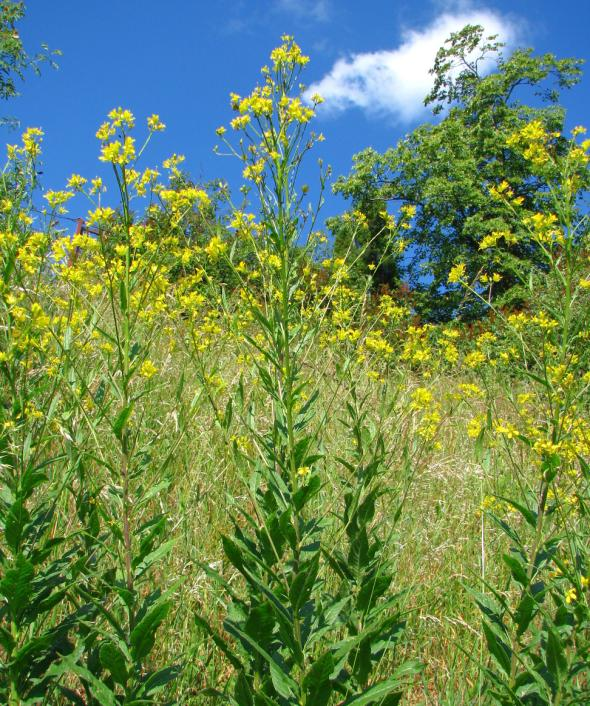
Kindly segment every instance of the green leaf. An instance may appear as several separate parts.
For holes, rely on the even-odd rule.
[[[140,691],[141,695],[151,696],[162,689],[177,678],[181,671],[181,667],[173,665],[172,666],[164,667],[149,675],[142,687]]]
[[[294,610],[298,610],[308,601],[316,583],[319,567],[320,552],[316,552],[311,560],[302,564],[299,571],[293,579],[289,592],[290,599],[293,606]]]
[[[112,426],[113,432],[118,439],[121,440],[127,424],[133,410],[134,402],[131,402],[121,410],[117,416]]]
[[[537,514],[512,498],[501,496],[494,496],[510,505],[519,512],[529,525],[534,529],[536,529],[537,521]]]
[[[162,544],[153,551],[145,556],[134,571],[134,576],[136,579],[149,570],[150,567],[156,563],[163,557],[167,555],[175,544],[176,540],[172,539]]]
[[[5,521],[4,532],[4,537],[7,544],[14,553],[18,552],[25,530],[26,525],[30,520],[30,516],[24,505],[24,499],[18,498],[11,506]]]
[[[484,619],[483,624],[483,628],[489,650],[502,670],[507,676],[510,672],[512,651],[504,641],[493,631],[488,623]]]
[[[359,684],[364,684],[368,681],[371,674],[372,662],[371,637],[370,636],[360,642],[357,648],[353,651],[349,657],[349,661],[356,680]]]
[[[503,554],[502,558],[504,562],[510,570],[514,580],[526,588],[529,582],[529,578],[525,567],[519,557],[514,554]]]
[[[232,398],[230,397],[227,403],[222,423],[222,426],[225,430],[229,430],[231,423],[233,415],[233,409]]]
[[[524,634],[530,624],[531,621],[536,614],[539,607],[537,602],[530,592],[526,591],[522,596],[515,613],[515,622],[517,626],[517,634],[519,637]]]
[[[171,605],[170,601],[164,601],[160,600],[155,606],[151,608],[138,624],[135,626],[130,635],[130,643],[134,660],[141,662],[150,652],[154,645],[155,639],[155,634],[158,628],[165,619],[170,609]]]
[[[295,511],[299,512],[309,501],[312,497],[318,493],[321,487],[321,481],[319,475],[312,475],[308,483],[304,487],[299,488],[293,496],[293,504]]]
[[[276,661],[271,659],[269,663],[270,673],[273,686],[279,695],[286,699],[290,699],[294,697],[297,689],[296,684],[286,671]]]
[[[244,628],[251,638],[255,640],[259,643],[268,645],[272,639],[272,635],[275,624],[275,619],[273,607],[270,603],[264,602],[254,607],[251,611],[245,623]]]
[[[276,662],[274,658],[259,644],[245,632],[235,623],[228,620],[225,625],[227,631],[240,639],[250,647],[268,663],[274,687],[281,695],[288,694],[285,698],[297,692],[297,684]]]
[[[379,598],[388,590],[392,580],[392,576],[388,574],[378,574],[378,575],[364,582],[358,595],[356,604],[358,609],[365,612],[371,609]]]
[[[34,575],[34,570],[33,566],[22,554],[18,554],[12,568],[7,569],[4,577],[0,582],[0,592],[5,598],[8,604],[8,608],[14,621],[18,623],[28,606],[31,595],[31,586]]]
[[[15,641],[10,633],[4,626],[0,625],[0,644],[7,653],[11,653],[15,645]]]
[[[549,626],[547,630],[547,641],[546,650],[547,666],[550,672],[554,676],[555,681],[558,686],[563,683],[563,679],[567,672],[567,660],[564,648],[558,632],[553,628]]]
[[[238,547],[230,538],[225,535],[222,535],[222,544],[225,555],[235,568],[242,572],[244,566],[242,553]]]
[[[74,674],[78,676],[88,687],[93,695],[101,706],[118,706],[118,701],[114,693],[90,671],[76,662],[72,656],[68,655],[59,662],[52,665],[48,670],[46,675],[58,678],[65,675]]]
[[[28,498],[34,489],[48,480],[48,476],[39,468],[34,468],[29,465],[23,474],[20,480],[20,485],[22,493]]]
[[[240,670],[237,677],[234,689],[234,695],[235,699],[240,706],[253,706],[253,697],[251,689],[247,679],[243,670]]]
[[[344,608],[351,600],[351,596],[346,596],[346,597],[331,604],[324,612],[322,617],[325,623],[328,627],[333,627],[336,625],[340,624],[341,620],[340,614]]]
[[[99,651],[99,656],[102,666],[109,671],[114,681],[122,686],[125,686],[128,678],[126,658],[118,647],[112,641],[104,641],[101,645]]]
[[[375,704],[380,704],[384,698],[396,691],[404,687],[406,678],[413,676],[419,672],[420,666],[417,661],[410,661],[397,668],[391,677],[371,687],[361,694],[352,697],[344,702],[342,706],[367,706]]]
[[[328,651],[316,660],[305,675],[303,681],[303,688],[306,693],[306,702],[307,706],[325,706],[329,701],[333,688],[330,676],[334,668],[334,660],[332,652]]]

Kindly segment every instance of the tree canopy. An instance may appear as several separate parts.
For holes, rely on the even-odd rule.
[[[26,50],[17,28],[17,22],[24,17],[26,8],[23,2],[15,2],[11,0],[0,0],[0,99],[7,100],[18,95],[17,84],[18,80],[23,80],[27,70],[32,70],[38,73],[40,62],[49,61],[52,66],[56,66],[50,55],[60,54],[59,50],[50,53],[46,45],[42,45],[42,51],[34,55],[30,55]],[[0,124],[15,121],[0,117]]]
[[[450,37],[437,54],[432,70],[433,88],[425,100],[435,115],[443,114],[441,121],[422,124],[382,155],[370,148],[354,156],[352,172],[335,183],[335,191],[351,199],[353,208],[369,213],[387,203],[415,206],[416,214],[408,234],[411,245],[404,259],[399,254],[395,271],[398,278],[402,272],[416,292],[417,309],[426,319],[441,320],[456,315],[462,296],[460,289],[447,286],[448,271],[459,262],[465,263],[468,278],[484,272],[494,279],[493,295],[500,304],[517,303],[525,295],[519,284],[524,273],[538,262],[534,247],[518,244],[518,238],[508,236],[500,241],[493,262],[479,247],[481,239],[494,233],[513,233],[522,227],[489,192],[507,181],[524,208],[534,212],[543,188],[539,179],[531,173],[528,162],[507,144],[508,137],[531,121],[539,120],[549,132],[562,131],[564,122],[564,109],[559,105],[560,90],[574,85],[580,80],[582,60],[574,58],[557,59],[553,54],[533,55],[532,49],[519,49],[505,59],[502,45],[494,36],[485,36],[482,26],[468,25]],[[337,245],[343,249],[342,227],[332,223]],[[482,309],[473,307],[463,315],[478,316]]]

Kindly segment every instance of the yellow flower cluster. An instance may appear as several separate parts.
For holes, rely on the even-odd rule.
[[[303,55],[301,49],[295,42],[292,36],[284,34],[281,38],[283,44],[272,51],[270,57],[273,64],[273,70],[276,72],[288,66],[295,66],[304,67],[309,61],[309,57]]]

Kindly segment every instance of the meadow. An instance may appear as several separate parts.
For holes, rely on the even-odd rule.
[[[312,130],[319,95],[305,101],[299,86],[308,60],[290,37],[284,37],[250,96],[232,95],[228,127],[217,130],[220,141],[241,162],[250,205],[238,208],[228,199],[227,229],[211,216],[211,194],[185,177],[180,155],[149,168],[149,143],[165,129],[157,114],[140,123],[127,109],[115,108],[96,132],[106,179],[72,175],[64,191],[45,191],[45,214],[36,212],[42,132],[32,127],[11,147],[0,180],[0,455],[0,701],[9,704],[212,704],[297,706],[427,704],[586,704],[590,702],[590,416],[590,266],[587,217],[579,205],[586,192],[590,143],[581,127],[564,137],[533,119],[511,135],[508,145],[544,185],[542,210],[528,211],[508,181],[490,189],[494,202],[522,224],[519,232],[495,230],[477,245],[489,264],[473,279],[459,259],[449,271],[446,287],[485,307],[485,316],[432,323],[418,317],[408,293],[371,287],[371,277],[352,277],[363,250],[333,254],[317,210],[325,180],[303,188],[299,168],[323,137]],[[503,244],[536,250],[539,265],[521,282],[529,300],[518,308],[494,305],[499,245]],[[383,258],[404,253],[415,207],[382,213]],[[87,196],[91,207],[83,228],[63,226],[69,200]],[[353,210],[347,224],[370,247],[366,216]]]

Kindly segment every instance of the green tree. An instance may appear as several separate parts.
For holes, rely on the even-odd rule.
[[[423,124],[382,155],[369,148],[355,156],[352,172],[335,183],[335,191],[352,198],[353,206],[388,201],[416,207],[416,216],[408,233],[412,246],[405,264],[408,280],[417,293],[417,310],[428,320],[445,320],[457,314],[464,295],[460,288],[447,285],[447,276],[454,264],[465,263],[468,279],[484,273],[502,278],[493,284],[491,295],[499,306],[522,302],[526,292],[520,284],[530,270],[541,262],[533,245],[522,245],[523,239],[509,238],[500,240],[492,261],[488,252],[479,248],[481,240],[494,232],[518,232],[521,226],[490,193],[490,189],[508,180],[524,209],[535,210],[546,188],[531,172],[528,164],[521,155],[507,146],[507,137],[531,121],[538,120],[551,132],[562,131],[565,111],[559,104],[559,89],[572,87],[580,80],[582,60],[573,58],[557,59],[552,53],[534,57],[531,49],[521,49],[504,59],[501,43],[493,36],[485,38],[482,26],[468,25],[450,37],[438,53],[432,71],[434,82],[432,92],[424,99],[436,115],[448,110],[440,122]],[[464,317],[481,315],[483,306],[475,304],[461,310]],[[492,61],[496,67],[492,73],[485,73]]]
[[[42,51],[34,55],[30,55],[25,49],[24,45],[16,26],[19,20],[24,17],[26,8],[23,2],[15,2],[11,0],[0,0],[0,99],[7,100],[18,95],[17,80],[23,80],[27,70],[32,70],[39,74],[39,64],[47,60],[55,69],[57,66],[51,57],[61,52],[55,51],[50,53],[46,45],[42,45]],[[0,117],[0,125],[4,123],[16,123],[14,119]]]

